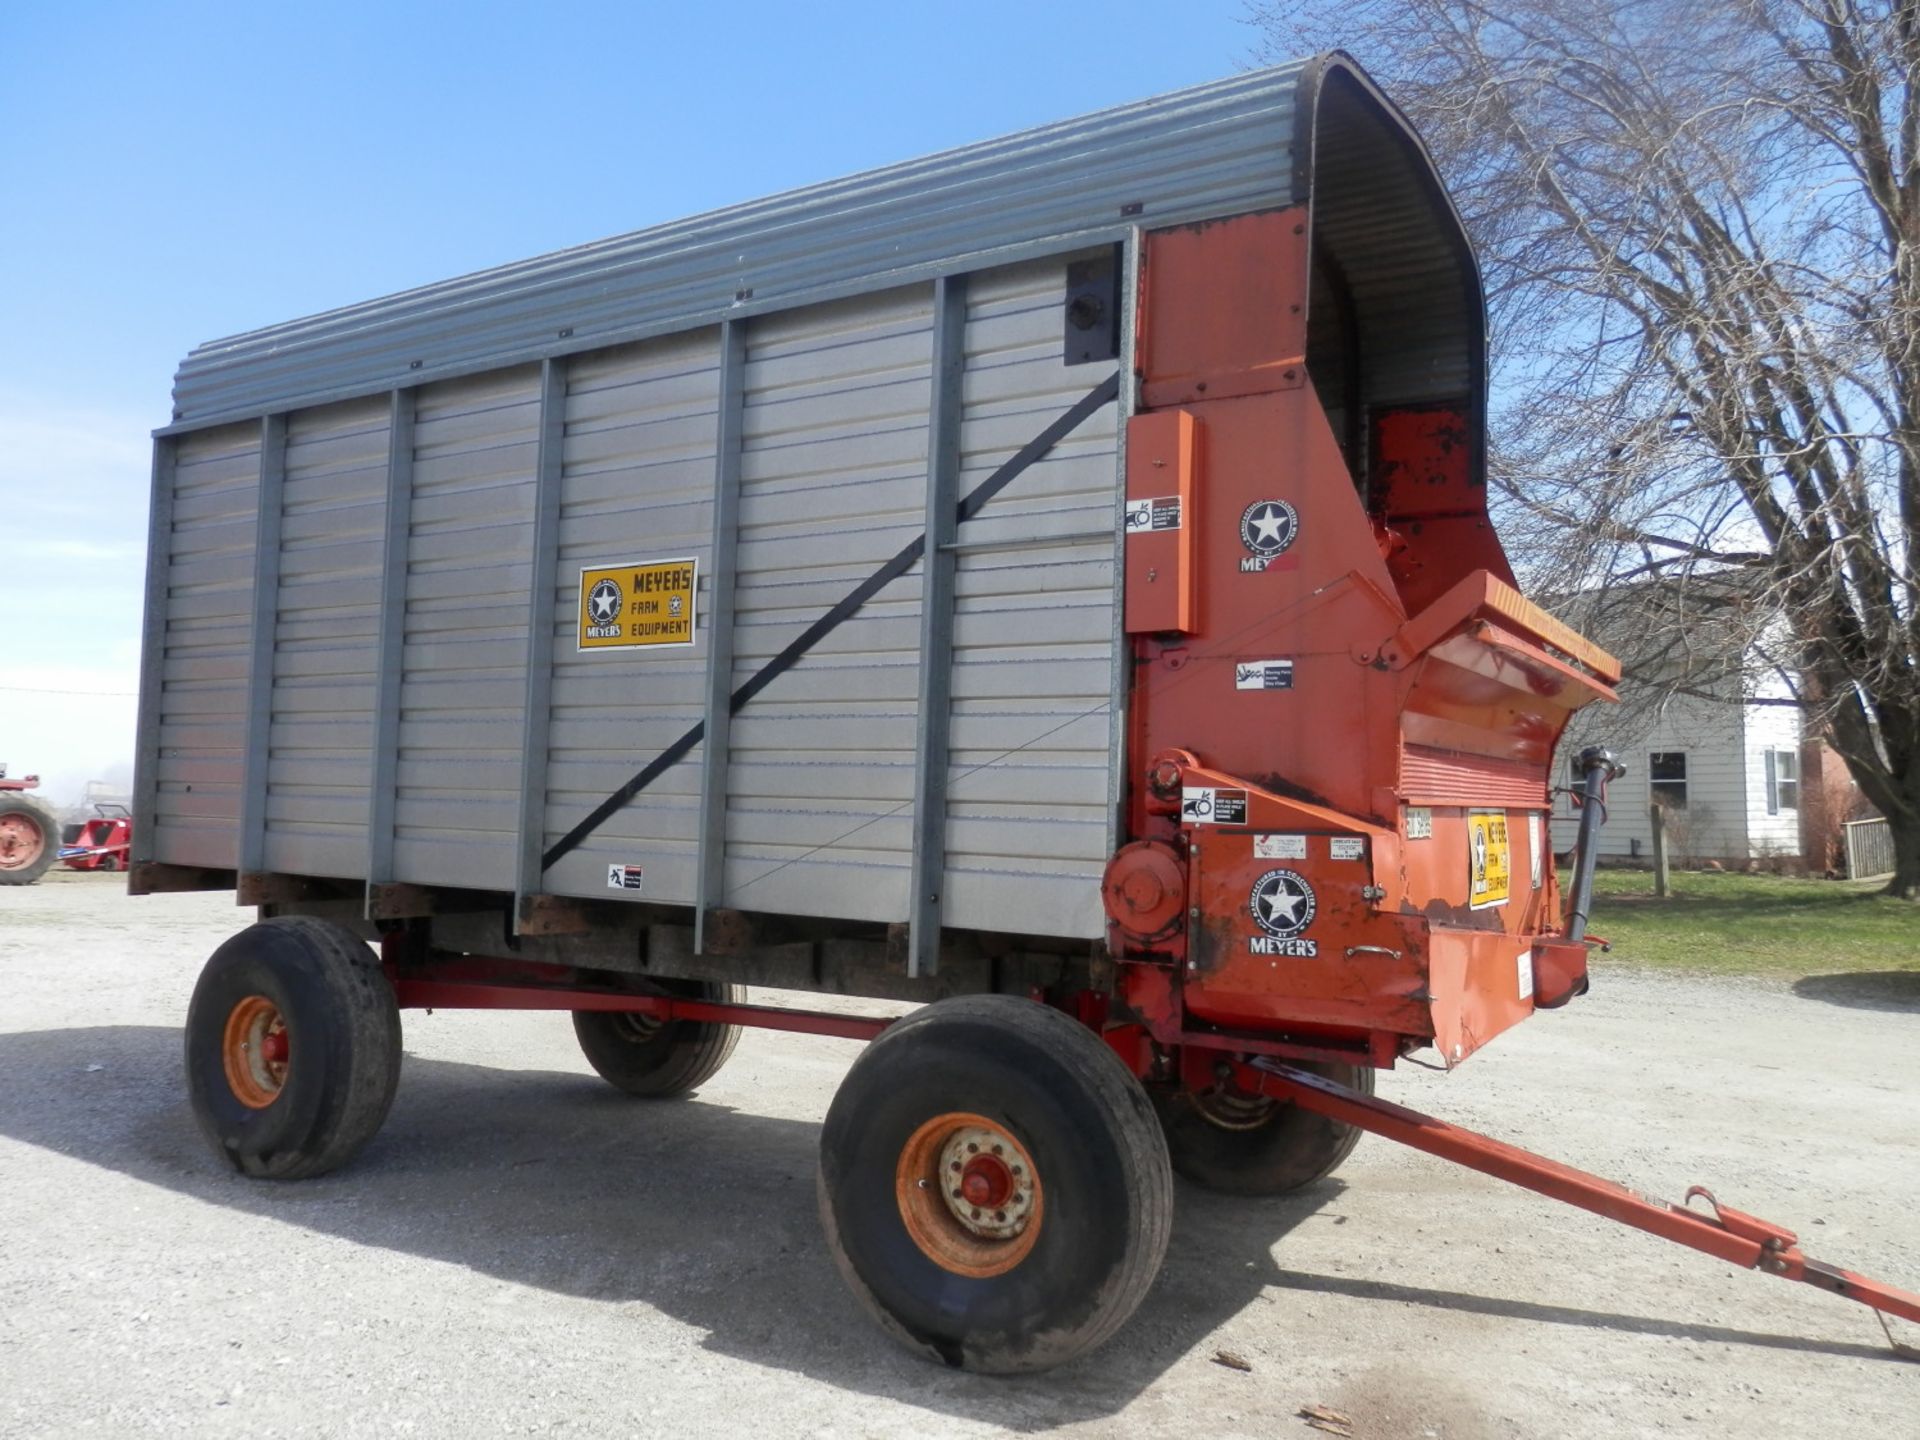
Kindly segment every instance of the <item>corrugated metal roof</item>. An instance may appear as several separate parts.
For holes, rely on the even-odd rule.
[[[1317,73],[1311,60],[1231,78],[925,158],[492,269],[199,346],[183,362],[174,381],[174,414],[181,428],[251,416],[677,329],[1004,259],[1101,240],[1134,223],[1156,226],[1296,202],[1296,93]]]

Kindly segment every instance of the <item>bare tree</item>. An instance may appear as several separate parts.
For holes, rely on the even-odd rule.
[[[1511,547],[1534,581],[1564,593],[1613,584],[1616,594],[1697,597],[1645,617],[1664,683],[1705,693],[1754,692],[1770,670],[1779,701],[1800,706],[1893,827],[1898,867],[1889,892],[1920,900],[1920,235],[1920,0],[1346,0],[1340,4],[1270,0],[1251,10],[1275,56],[1340,45],[1374,69],[1432,146],[1476,241],[1487,283],[1494,346],[1493,467]],[[1711,674],[1741,656],[1739,676]]]

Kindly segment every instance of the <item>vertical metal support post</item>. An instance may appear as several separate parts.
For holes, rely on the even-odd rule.
[[[1136,406],[1135,359],[1144,232],[1135,227],[1122,245],[1121,308],[1119,370],[1121,381],[1116,403],[1116,461],[1113,521],[1113,608],[1110,650],[1112,658],[1107,825],[1107,853],[1112,854],[1131,838],[1124,833],[1128,783],[1128,704],[1133,666],[1131,640],[1125,629],[1125,515],[1128,427]]]
[[[370,918],[373,888],[396,879],[394,859],[401,693],[404,670],[405,618],[415,436],[416,390],[398,388],[391,393],[374,707],[370,758],[366,880],[366,913]]]
[[[935,281],[925,545],[922,575],[919,689],[909,901],[907,971],[910,976],[932,975],[937,972],[942,928],[949,765],[949,747],[961,426],[965,361],[966,277],[958,274]]]
[[[715,484],[710,551],[705,710],[698,836],[694,953],[704,953],[704,930],[708,912],[724,900],[728,771],[730,756],[730,700],[734,655],[734,602],[746,352],[745,323],[729,319],[721,324]]]
[[[516,924],[525,917],[528,899],[540,890],[543,871],[541,857],[544,851],[555,622],[555,598],[565,426],[566,360],[551,358],[542,362],[528,607],[528,631],[515,876]]]
[[[153,862],[155,853],[167,621],[177,439],[157,436],[153,445],[136,749],[132,805],[134,819],[129,866]]]
[[[253,596],[243,748],[243,779],[239,810],[240,830],[237,867],[241,876],[266,870],[267,807],[283,499],[288,425],[286,414],[273,414],[262,418],[253,573]]]

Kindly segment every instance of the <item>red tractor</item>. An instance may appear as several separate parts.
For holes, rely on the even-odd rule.
[[[0,765],[0,885],[27,885],[37,881],[55,859],[58,828],[52,812],[41,800],[24,793],[40,784],[37,774],[9,780],[4,765]]]
[[[125,804],[103,802],[95,805],[96,815],[75,827],[57,852],[59,860],[69,868],[85,871],[114,872],[126,869],[131,840],[131,812]]]

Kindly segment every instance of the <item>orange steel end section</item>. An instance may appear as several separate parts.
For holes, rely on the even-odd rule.
[[[1235,1083],[1246,1091],[1293,1104],[1601,1216],[1690,1247],[1739,1266],[1810,1284],[1884,1313],[1920,1323],[1920,1296],[1813,1259],[1802,1253],[1794,1231],[1721,1205],[1705,1187],[1691,1187],[1682,1205],[1661,1202],[1597,1176],[1284,1064],[1257,1058],[1234,1066]],[[1710,1210],[1692,1208],[1695,1198],[1705,1199]]]
[[[1310,218],[1303,207],[1149,232],[1141,271],[1136,368],[1140,406],[1128,423],[1124,600],[1129,645],[1127,833],[1102,886],[1123,1006],[1160,1047],[1236,1043],[1249,1053],[1364,1058],[1378,1065],[1428,1043],[1453,1065],[1535,1010],[1562,1003],[1585,987],[1585,947],[1566,944],[1549,831],[1553,753],[1574,712],[1613,699],[1618,662],[1521,596],[1487,514],[1481,407],[1472,393],[1417,403],[1371,400],[1336,427],[1320,392],[1339,368],[1309,372]]]

